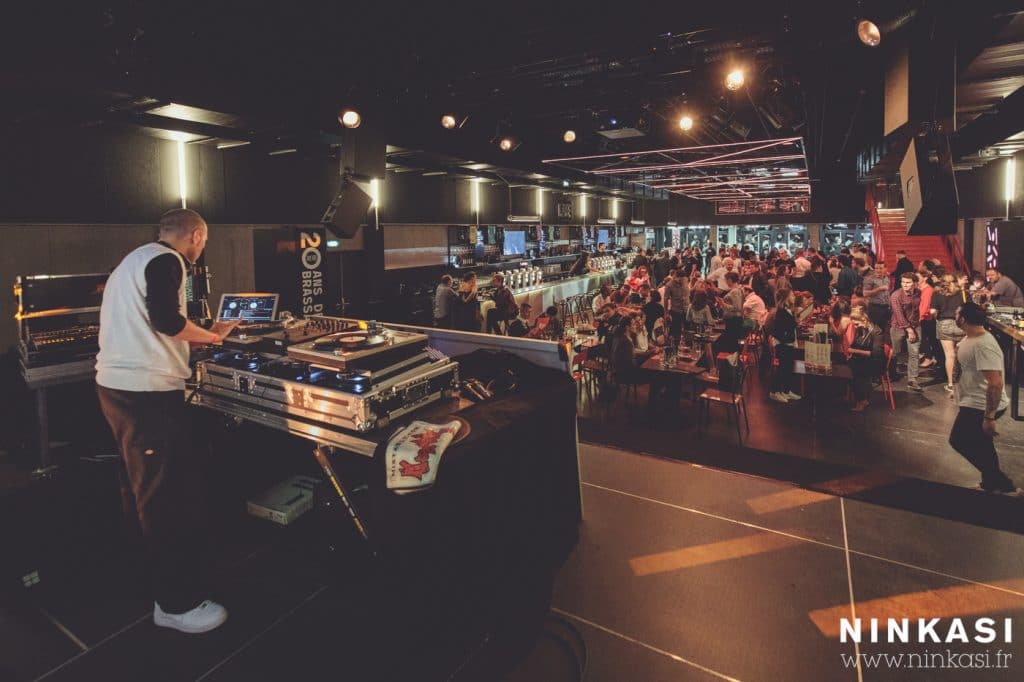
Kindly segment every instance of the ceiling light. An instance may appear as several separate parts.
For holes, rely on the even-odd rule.
[[[685,115],[680,118],[679,123],[679,127],[685,131],[689,131],[693,126],[693,120],[689,115]]]
[[[498,142],[498,145],[501,150],[507,152],[515,151],[521,144],[515,137],[508,135],[501,137]]]
[[[361,116],[357,111],[350,109],[342,111],[339,116],[339,120],[346,128],[358,128],[361,123]]]
[[[612,116],[609,120],[609,124],[613,126],[618,125],[618,119]]]
[[[464,115],[460,115],[453,113],[445,113],[441,118],[441,125],[446,129],[461,129],[467,122],[470,116]]]
[[[570,129],[565,131],[563,135],[563,141],[566,143],[573,143],[576,139],[576,132]]]
[[[564,180],[564,178],[561,183],[563,188],[567,188],[570,186],[570,182],[568,180]]]
[[[729,73],[726,79],[726,86],[729,90],[734,91],[740,89],[744,84],[744,75],[742,69],[735,69]]]
[[[880,44],[881,36],[878,26],[869,20],[865,19],[858,22],[857,27],[857,34],[861,42],[865,45],[871,47],[875,47]]]

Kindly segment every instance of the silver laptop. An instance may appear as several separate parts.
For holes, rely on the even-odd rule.
[[[276,318],[279,299],[279,295],[270,293],[226,293],[221,296],[217,317],[217,321],[231,321],[240,320],[240,325],[263,324],[274,322]]]

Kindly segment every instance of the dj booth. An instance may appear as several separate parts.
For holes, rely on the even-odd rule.
[[[307,440],[325,476],[326,495],[348,514],[361,539],[355,551],[372,563],[382,610],[396,627],[412,628],[411,623],[470,642],[459,649],[506,647],[509,639],[534,637],[548,609],[553,574],[575,544],[582,515],[576,429],[576,389],[554,342],[410,327],[367,325],[366,334],[385,333],[389,339],[388,369],[367,364],[366,348],[334,349],[348,364],[325,384],[312,373],[324,350],[308,340],[289,344],[286,357],[264,352],[259,362],[236,367],[216,357],[199,362],[191,403]],[[389,438],[414,420],[442,424],[456,418],[463,424],[458,438],[442,452],[433,486],[402,495],[387,487],[387,449]],[[370,403],[369,412],[354,410],[352,396],[359,386],[350,375],[356,366],[375,381],[364,395],[384,393],[387,399]],[[309,318],[296,334],[315,322],[319,333],[355,322],[336,318]],[[466,383],[492,387],[495,393],[469,401]],[[344,478],[355,463],[366,475],[359,482]],[[302,363],[310,363],[304,374],[289,378],[280,368],[302,371]],[[341,522],[334,530],[351,538],[350,526]],[[428,363],[413,366],[422,351],[429,354]],[[385,374],[395,365],[402,365],[399,375]],[[480,651],[476,658],[495,656],[494,651]],[[351,333],[342,330],[320,338]],[[429,350],[419,351],[421,337]]]

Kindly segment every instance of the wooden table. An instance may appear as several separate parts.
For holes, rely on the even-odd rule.
[[[649,391],[648,410],[653,414],[655,407],[656,386],[667,385],[670,391],[675,392],[677,405],[681,390],[681,383],[684,378],[689,378],[693,389],[692,395],[696,397],[696,378],[708,371],[695,361],[680,360],[673,366],[663,367],[661,363],[661,354],[659,353],[648,359],[638,368],[640,372],[646,373],[651,379],[651,387]]]
[[[833,364],[827,371],[819,368],[808,368],[803,360],[794,360],[794,374],[800,376],[803,390],[806,394],[805,376],[819,377],[818,381],[832,379],[842,381],[852,381],[853,377],[852,368],[847,364]],[[812,410],[812,417],[816,417],[817,407],[817,399],[810,399]]]

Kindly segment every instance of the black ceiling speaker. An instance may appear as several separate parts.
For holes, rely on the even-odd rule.
[[[912,138],[900,166],[900,174],[908,235],[936,235],[955,234],[957,230],[958,197],[948,137],[949,136],[934,133]]]
[[[364,221],[372,202],[372,197],[366,192],[351,178],[345,177],[337,195],[323,215],[320,222],[341,237],[350,238],[354,236]]]

